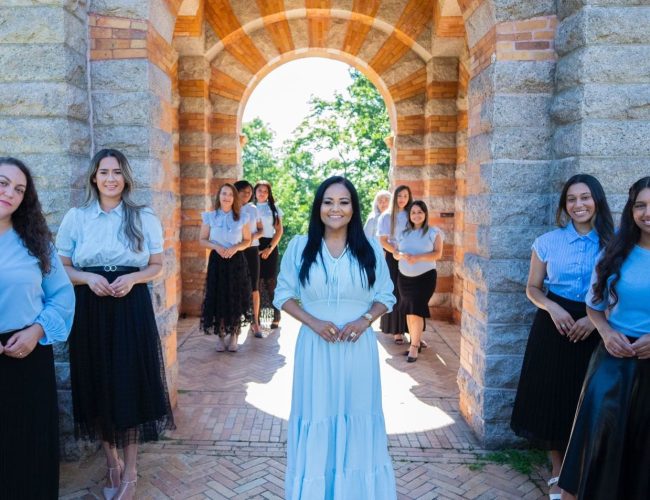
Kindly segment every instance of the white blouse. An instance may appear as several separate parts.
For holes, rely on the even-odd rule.
[[[258,231],[257,227],[257,223],[260,219],[259,218],[257,207],[252,203],[248,203],[242,207],[242,213],[246,214],[249,219],[249,227],[251,234],[251,242],[250,246],[255,247],[259,246],[259,239],[253,239],[252,235]]]
[[[262,237],[267,238],[271,238],[275,235],[275,230],[273,218],[273,213],[267,201],[263,203],[257,203],[258,216],[262,222],[263,228],[263,232]],[[281,209],[276,205],[277,212],[280,219],[283,217],[283,213]]]
[[[384,211],[379,217],[377,225],[377,236],[387,236],[390,243],[395,247],[399,242],[400,238],[407,226],[408,219],[407,210],[401,210],[397,215],[396,222],[392,236],[390,231],[391,217],[391,211]]]
[[[141,227],[144,238],[144,243],[142,252],[136,252],[130,248],[122,229],[123,213],[123,207],[122,202],[109,212],[103,211],[97,201],[88,206],[70,209],[63,219],[56,238],[56,245],[59,255],[70,258],[74,266],[79,268],[109,265],[138,267],[142,268],[147,266],[151,255],[163,253],[163,234],[160,221],[149,207],[140,210]]]
[[[221,209],[217,209],[219,210],[202,213],[202,222],[210,227],[209,240],[224,247],[229,248],[242,242],[243,238],[243,229],[248,223],[248,215],[242,212],[240,214],[239,220],[234,220],[232,210],[225,212]]]

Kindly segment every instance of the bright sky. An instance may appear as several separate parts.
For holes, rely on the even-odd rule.
[[[308,101],[312,94],[324,99],[331,99],[336,91],[342,93],[351,82],[348,72],[349,65],[338,61],[322,58],[305,58],[289,62],[276,69],[264,78],[254,90],[244,110],[243,121],[248,122],[258,117],[268,124],[276,133],[275,146],[280,147],[286,138],[291,137],[293,131],[307,114],[309,110]]]

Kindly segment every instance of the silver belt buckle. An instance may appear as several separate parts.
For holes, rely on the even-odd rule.
[[[114,272],[117,270],[117,266],[113,265],[104,265],[103,268],[105,272]]]

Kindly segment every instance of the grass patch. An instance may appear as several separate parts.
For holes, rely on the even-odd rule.
[[[487,463],[493,463],[501,465],[507,465],[518,472],[525,475],[530,475],[536,467],[548,465],[548,459],[545,451],[535,449],[507,449],[476,456],[478,460],[476,463],[467,465],[471,471],[481,471]]]

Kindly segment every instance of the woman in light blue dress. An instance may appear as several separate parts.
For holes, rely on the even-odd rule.
[[[290,243],[282,260],[274,304],[302,322],[296,345],[291,414],[289,420],[287,470],[285,482],[286,498],[290,500],[358,500],[362,499],[391,500],[396,498],[394,472],[388,451],[382,403],[377,341],[370,324],[394,305],[393,285],[380,246],[374,241],[368,241],[363,232],[357,192],[352,184],[342,177],[330,177],[318,188],[312,209],[308,236],[296,236]]]

